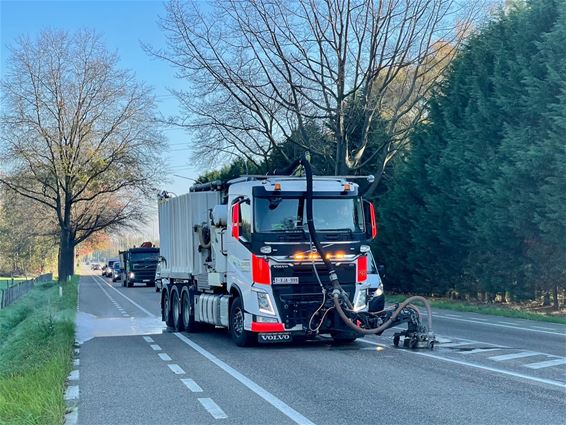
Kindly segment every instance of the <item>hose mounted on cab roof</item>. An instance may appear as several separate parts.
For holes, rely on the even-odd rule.
[[[433,348],[435,340],[432,331],[432,314],[429,302],[424,297],[416,296],[411,297],[389,309],[378,312],[355,311],[346,291],[341,287],[334,265],[327,257],[319,240],[313,219],[313,176],[310,162],[304,157],[296,160],[283,170],[274,170],[273,174],[280,175],[290,175],[298,166],[303,165],[306,181],[306,202],[307,226],[311,240],[319,255],[326,267],[329,275],[330,287],[324,288],[325,292],[332,294],[332,298],[328,300],[328,305],[321,306],[313,315],[317,314],[324,308],[323,316],[330,308],[335,308],[340,317],[349,328],[362,335],[379,334],[391,327],[404,323],[408,323],[407,331],[396,333],[394,337],[394,344],[398,345],[400,336],[405,336],[404,346],[408,348]],[[419,311],[412,303],[418,301],[423,302],[428,314],[428,327],[422,325]]]

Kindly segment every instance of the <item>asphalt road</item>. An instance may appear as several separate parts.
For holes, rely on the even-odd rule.
[[[141,287],[127,288],[100,277],[98,274],[81,278],[77,335],[80,342],[80,396],[78,415],[79,424],[376,424],[566,424],[566,326],[556,324],[449,311],[435,311],[433,325],[440,343],[434,351],[411,351],[393,348],[390,331],[385,336],[364,338],[349,346],[334,346],[328,341],[239,348],[232,343],[226,331],[219,330],[198,334],[179,334],[168,331],[160,320],[159,295],[151,288]]]

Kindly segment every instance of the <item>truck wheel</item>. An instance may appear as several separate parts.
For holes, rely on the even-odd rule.
[[[196,322],[194,318],[194,302],[192,298],[188,292],[183,292],[181,300],[181,320],[184,331],[191,333],[200,331],[200,323]]]
[[[128,280],[127,283],[127,287],[133,287],[134,283],[134,281]]]
[[[165,322],[168,327],[173,327],[173,322],[171,318],[171,314],[170,301],[169,291],[165,290],[163,292],[162,314],[162,318]]]
[[[244,311],[243,304],[240,297],[236,297],[231,304],[229,322],[231,336],[236,345],[243,347],[253,345],[255,342],[255,334],[244,329]]]
[[[179,296],[177,291],[173,291],[171,298],[171,317],[173,324],[174,329],[179,332],[184,330],[183,325],[181,319],[181,312],[180,301]]]

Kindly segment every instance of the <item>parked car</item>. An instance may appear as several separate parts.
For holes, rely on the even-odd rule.
[[[121,266],[119,262],[114,262],[112,268],[112,273],[111,278],[112,276],[112,282],[117,282],[115,281],[121,280]]]
[[[376,265],[375,260],[371,252],[370,252],[368,256],[368,279],[370,286],[368,295],[369,301],[369,311],[374,312],[383,310],[385,306],[385,298],[383,284],[380,274],[380,269]]]
[[[106,276],[106,272],[108,267],[107,264],[103,264],[101,267],[101,274],[102,276]]]
[[[91,264],[91,270],[100,270],[100,265],[96,263],[92,263],[94,264]]]

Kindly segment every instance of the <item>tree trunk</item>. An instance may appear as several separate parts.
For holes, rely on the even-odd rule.
[[[67,281],[68,277],[74,275],[74,243],[71,232],[62,228],[61,232],[59,254],[58,269],[59,281],[63,282]]]
[[[340,132],[340,124],[338,124],[336,129],[337,133],[337,145],[336,149],[335,170],[335,175],[339,176],[346,174],[346,153],[344,135]]]
[[[543,306],[550,306],[550,294],[548,290],[545,290],[543,298]]]
[[[558,294],[559,290],[558,285],[555,284],[553,288],[553,309],[555,310],[559,310],[559,305]]]

